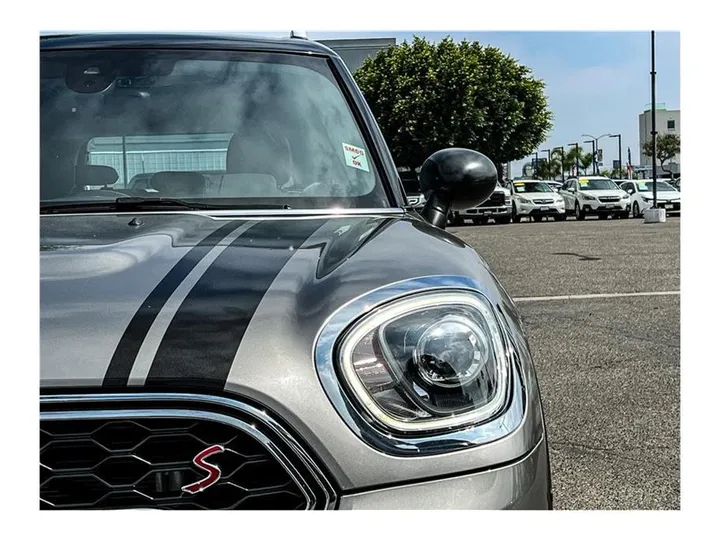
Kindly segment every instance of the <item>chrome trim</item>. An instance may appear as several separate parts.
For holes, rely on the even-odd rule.
[[[337,495],[330,482],[292,435],[264,411],[242,402],[223,397],[209,395],[185,393],[130,393],[126,394],[92,394],[46,395],[40,396],[41,405],[62,405],[66,404],[111,402],[120,403],[145,402],[149,403],[164,402],[190,402],[220,406],[249,415],[271,431],[290,447],[296,457],[300,459],[321,489],[327,501],[324,509],[334,508],[338,500]],[[231,416],[199,410],[161,409],[132,409],[119,411],[92,410],[76,411],[41,411],[40,419],[60,419],[54,415],[80,415],[75,418],[81,418],[90,414],[109,414],[108,418],[116,418],[115,413],[148,413],[146,417],[167,416],[167,412],[173,413],[182,412],[187,417],[226,423],[253,436],[275,456],[283,456],[279,460],[304,493],[309,488],[299,473],[283,454],[279,452],[272,441],[253,426]],[[315,499],[310,490],[310,498]],[[267,446],[265,440],[272,446]],[[102,418],[100,415],[93,418]],[[286,467],[291,466],[292,471]]]
[[[505,342],[507,359],[510,368],[511,392],[508,408],[498,417],[488,422],[466,428],[433,435],[405,436],[390,433],[355,405],[340,383],[340,376],[335,367],[335,354],[342,335],[357,320],[382,304],[412,294],[443,290],[460,290],[482,295],[489,300],[492,307],[496,305],[488,288],[479,281],[463,276],[439,275],[406,280],[373,290],[347,303],[334,312],[326,321],[315,339],[314,346],[315,362],[320,382],[333,405],[349,428],[364,442],[388,454],[406,456],[423,456],[467,449],[477,445],[491,443],[509,435],[520,427],[527,413],[528,394],[522,378],[518,355],[514,345],[508,334],[507,324],[502,317],[498,317]]]
[[[68,213],[40,214],[40,218],[58,216],[107,216],[130,215],[200,215],[214,220],[251,219],[256,220],[279,219],[298,219],[337,218],[359,215],[403,215],[408,212],[403,208],[371,208],[367,209],[357,208],[345,208],[333,210],[327,209],[319,209],[261,210],[182,210],[160,211],[118,212],[88,212]]]

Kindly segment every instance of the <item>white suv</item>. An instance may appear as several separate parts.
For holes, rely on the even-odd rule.
[[[511,194],[513,222],[518,223],[525,217],[531,218],[535,221],[541,221],[544,216],[552,217],[558,222],[566,219],[564,199],[546,182],[535,180],[516,180],[509,184]]]
[[[565,202],[565,206],[568,213],[573,212],[577,220],[583,220],[588,215],[597,215],[599,219],[606,219],[610,216],[628,218],[630,211],[630,196],[612,180],[603,176],[583,176],[570,178],[566,181],[559,192]]]
[[[646,209],[651,208],[653,204],[653,181],[634,180],[625,182],[620,187],[629,194],[631,203],[632,215],[635,218],[641,217],[644,213]],[[674,213],[680,214],[681,200],[681,192],[667,182],[662,181],[658,181],[656,186],[657,198],[657,207],[665,209],[667,214]]]

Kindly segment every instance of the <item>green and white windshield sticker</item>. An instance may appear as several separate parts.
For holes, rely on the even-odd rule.
[[[345,157],[346,165],[358,169],[369,172],[369,169],[366,151],[363,149],[347,143],[342,143],[343,151]]]

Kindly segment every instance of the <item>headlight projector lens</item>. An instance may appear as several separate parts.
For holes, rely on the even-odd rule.
[[[474,380],[487,361],[488,357],[488,342],[482,330],[467,319],[452,315],[448,315],[438,322],[434,323],[421,335],[413,355],[415,364],[422,380],[431,385],[446,388],[455,388]]]

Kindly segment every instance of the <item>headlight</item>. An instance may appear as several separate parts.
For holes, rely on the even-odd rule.
[[[586,194],[580,194],[580,196],[582,199],[589,200],[596,200],[596,198],[594,196]]]
[[[623,193],[621,197],[623,199],[629,199],[629,195],[627,193]]]
[[[510,205],[511,203],[511,196],[509,194],[505,194],[505,205]]]
[[[523,197],[518,197],[518,201],[524,204],[532,204],[532,201]]]
[[[339,371],[346,388],[363,410],[387,429],[397,432],[431,432],[477,424],[490,420],[506,406],[509,392],[509,364],[504,338],[492,306],[483,296],[471,293],[453,292],[438,292],[399,300],[375,311],[350,329],[339,347]]]
[[[564,199],[562,197],[558,197],[554,199],[554,202],[557,204],[564,204]]]
[[[653,199],[648,197],[643,196],[641,197],[643,201],[647,203],[648,202],[652,202]]]

